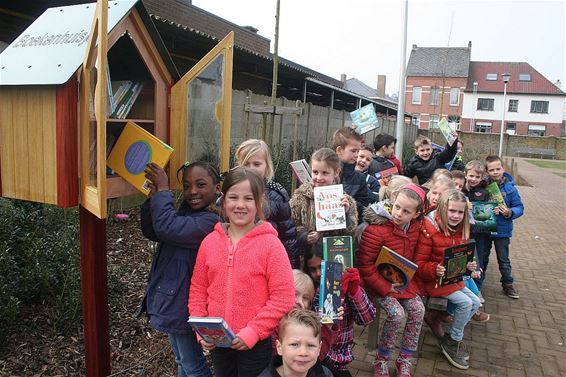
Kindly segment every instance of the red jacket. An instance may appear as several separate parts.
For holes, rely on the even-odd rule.
[[[390,296],[404,299],[413,298],[420,292],[418,280],[414,277],[405,291],[398,293],[393,293],[389,292],[392,286],[392,284],[380,275],[377,271],[375,264],[382,246],[386,246],[409,260],[413,260],[414,253],[421,226],[421,221],[413,221],[409,224],[409,228],[405,232],[391,221],[383,211],[383,201],[375,205],[368,207],[364,212],[364,221],[368,223],[367,228],[363,231],[356,256],[357,260],[357,266],[363,281],[363,286],[371,293],[380,297]],[[374,209],[378,210],[380,214],[376,213]]]
[[[425,294],[434,297],[444,297],[463,288],[466,285],[462,281],[457,283],[444,286],[437,285],[438,278],[436,274],[436,267],[443,262],[445,248],[467,242],[462,239],[462,233],[461,226],[453,236],[447,236],[439,229],[440,219],[436,211],[432,211],[424,220],[415,255],[415,262],[418,266],[416,274],[421,280],[423,284]]]
[[[400,160],[393,154],[389,157],[389,159],[397,168],[400,175],[403,175],[403,168]]]
[[[196,263],[191,281],[188,307],[190,315],[223,317],[234,332],[250,349],[259,341],[270,336],[280,320],[294,305],[294,281],[291,266],[285,249],[279,239],[277,233],[270,223],[264,222],[257,225],[251,230],[233,247],[225,230],[225,224],[217,223],[213,231],[203,240],[198,253]]]

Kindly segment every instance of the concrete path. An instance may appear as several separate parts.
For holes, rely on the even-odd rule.
[[[491,256],[483,292],[486,302],[483,309],[492,316],[488,323],[471,323],[466,327],[465,342],[471,348],[470,369],[464,371],[451,367],[438,348],[436,340],[427,326],[423,325],[420,352],[416,361],[415,376],[470,376],[509,377],[566,376],[566,178],[553,173],[554,170],[539,168],[517,157],[519,174],[533,187],[522,186],[518,187],[525,206],[525,215],[516,221],[511,244],[511,259],[516,288],[521,296],[518,300],[509,299],[502,293],[499,281],[500,276],[494,250]],[[350,368],[352,375],[357,377],[372,376],[372,365],[375,355],[366,351],[367,330],[357,326],[354,351],[355,359]],[[394,377],[396,373],[391,365],[390,372]]]

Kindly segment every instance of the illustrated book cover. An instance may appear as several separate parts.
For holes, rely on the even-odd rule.
[[[355,130],[359,135],[366,133],[375,129],[379,127],[379,121],[375,112],[375,107],[371,103],[349,113],[350,114],[352,121],[355,126]]]
[[[230,348],[235,335],[222,317],[200,317],[190,316],[188,322],[191,326],[206,342],[215,344],[217,347]]]
[[[386,186],[387,186],[391,177],[399,173],[398,169],[395,165],[393,167],[383,170],[374,174],[374,175],[378,180],[381,187]]]
[[[482,233],[486,233],[495,232],[497,223],[496,218],[494,211],[495,207],[499,204],[496,202],[486,202],[476,201],[472,203],[472,218],[473,216],[472,231],[475,232]]]
[[[443,263],[446,270],[444,275],[440,279],[440,285],[443,286],[456,283],[463,280],[464,276],[468,274],[467,268],[466,267],[468,263],[473,261],[474,259],[475,242],[469,242],[467,243],[454,246],[445,249]]]
[[[163,167],[167,164],[173,151],[171,147],[160,140],[155,136],[132,122],[127,122],[122,132],[118,138],[107,160],[107,166],[144,194],[149,195],[150,191],[149,186],[150,182],[146,179],[144,170],[149,163],[153,162]]]
[[[353,259],[352,236],[335,236],[333,237],[323,237],[323,259],[327,261],[332,261],[340,263],[343,265],[343,269],[353,267]]]
[[[312,181],[311,171],[309,165],[305,159],[300,159],[302,160],[293,161],[289,163],[291,167],[294,174],[301,184]]]
[[[497,183],[498,182],[493,182],[486,186],[486,189],[489,194],[490,201],[498,203],[498,205],[506,205],[502,194]]]
[[[452,146],[455,140],[456,140],[456,136],[453,134],[455,130],[451,127],[449,123],[445,117],[443,117],[438,123],[438,127],[443,136],[449,145]]]
[[[342,184],[319,187],[314,187],[315,221],[316,219],[316,231],[323,231],[341,229],[346,229],[346,214],[345,209],[341,203],[342,198],[344,195],[343,186]]]
[[[408,286],[416,271],[418,266],[413,262],[397,253],[386,246],[382,246],[381,250],[375,263],[376,268],[378,273],[391,283],[402,284],[395,289],[401,292],[405,290]]]
[[[337,319],[337,313],[338,309],[341,305],[341,285],[343,268],[341,263],[323,260],[321,262],[320,293],[319,296],[319,312],[321,316],[321,321],[323,324],[332,323]]]

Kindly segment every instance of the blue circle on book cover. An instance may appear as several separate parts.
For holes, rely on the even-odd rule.
[[[137,175],[144,172],[147,165],[151,160],[151,146],[147,142],[141,141],[137,141],[130,145],[130,146],[126,152],[124,160],[124,164],[127,171],[133,175]]]

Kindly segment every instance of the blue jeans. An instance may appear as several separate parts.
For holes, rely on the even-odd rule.
[[[454,303],[456,307],[454,311],[454,319],[450,327],[449,334],[454,341],[461,341],[463,338],[465,326],[476,312],[480,305],[480,300],[469,288],[465,287],[447,296],[450,303]]]
[[[477,259],[476,261],[478,266],[481,270],[481,276],[474,280],[478,289],[481,290],[485,277],[487,269],[487,265],[489,261],[489,257],[491,245],[491,238],[490,234],[486,233],[474,233],[470,236],[476,241],[476,253]]]
[[[467,288],[471,290],[475,295],[479,297],[480,292],[474,279],[468,277],[464,277],[464,282]],[[447,311],[449,315],[454,315],[454,312],[456,308],[456,306],[453,302],[449,301],[447,305],[446,313]]]
[[[194,376],[199,377],[212,377],[211,372],[206,362],[201,346],[197,342],[195,334],[192,331],[188,334],[168,334],[170,343],[175,356],[175,361],[178,365],[178,377],[190,377]]]
[[[512,269],[509,257],[509,252],[510,238],[491,238],[484,261],[486,269],[489,261],[489,257],[491,250],[491,241],[494,244],[497,257],[498,265],[501,276],[500,282],[504,286],[513,284]]]

